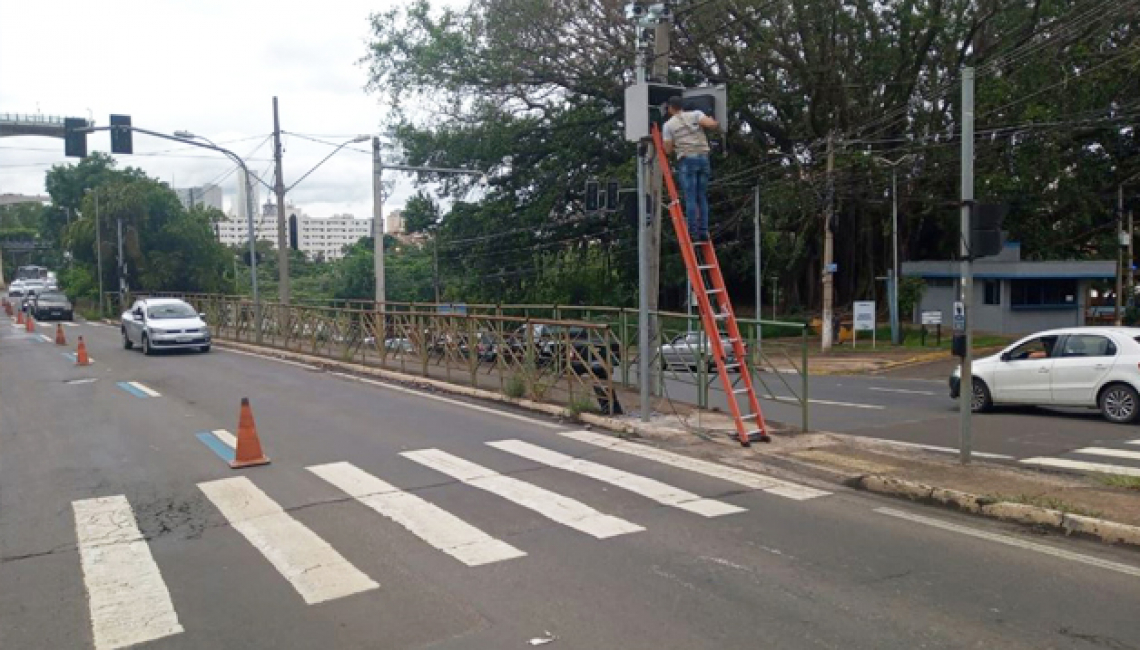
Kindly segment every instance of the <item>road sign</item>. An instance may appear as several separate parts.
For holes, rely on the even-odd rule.
[[[825,271],[832,274],[837,273],[838,267],[837,263],[830,263],[825,267]]]
[[[954,331],[965,331],[965,327],[966,323],[964,305],[961,301],[955,301],[953,307],[953,327]]]
[[[853,326],[855,331],[874,331],[875,327],[875,301],[860,301],[854,303],[854,311]]]
[[[943,321],[943,315],[941,310],[933,310],[929,311],[921,311],[921,325],[941,325]]]

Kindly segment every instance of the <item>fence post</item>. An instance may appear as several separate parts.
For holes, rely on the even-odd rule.
[[[467,327],[467,335],[468,363],[471,380],[471,384],[473,388],[478,388],[477,379],[478,343],[476,339],[475,330],[474,317],[470,315],[466,315]]]
[[[806,433],[809,427],[809,379],[808,356],[807,327],[805,326],[801,328],[801,352],[802,358],[801,365],[802,393],[801,397],[802,401],[802,430]]]
[[[622,307],[619,314],[619,326],[621,330],[620,339],[620,355],[619,365],[621,366],[622,376],[621,380],[623,387],[629,388],[630,361],[629,356],[628,323],[628,314],[626,308]]]

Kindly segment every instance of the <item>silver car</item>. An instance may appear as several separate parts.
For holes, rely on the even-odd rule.
[[[709,372],[716,370],[716,364],[708,337],[702,332],[690,332],[677,336],[667,343],[662,345],[660,350],[661,354],[662,364],[665,368],[683,367],[689,369],[697,369],[703,353]],[[727,337],[722,337],[721,343],[726,352],[726,363],[730,365],[736,364],[736,357],[730,341]],[[731,369],[739,373],[739,365]]]
[[[211,346],[211,335],[202,315],[185,302],[175,299],[142,299],[135,302],[131,309],[121,315],[121,330],[124,349],[130,350],[138,344],[146,355],[153,354],[156,350],[173,349],[195,349],[208,353]]]

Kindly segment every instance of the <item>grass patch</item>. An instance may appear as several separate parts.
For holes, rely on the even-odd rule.
[[[526,393],[526,383],[522,378],[516,375],[512,375],[508,380],[504,388],[504,392],[509,398],[518,399],[524,397]]]
[[[585,397],[576,397],[567,405],[567,410],[572,417],[576,418],[583,413],[600,413],[600,409],[594,401]]]
[[[1098,481],[1107,486],[1116,487],[1132,490],[1140,491],[1140,477],[1129,476],[1108,474],[1109,475],[1096,475]]]
[[[1025,494],[1013,495],[999,495],[992,497],[997,500],[1046,508],[1066,513],[1097,518],[1101,517],[1103,512],[1067,502],[1060,498],[1044,495],[1029,495]]]

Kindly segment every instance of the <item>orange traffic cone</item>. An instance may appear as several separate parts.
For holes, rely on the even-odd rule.
[[[235,458],[230,464],[233,469],[267,464],[271,462],[263,453],[248,398],[242,398],[240,411]]]
[[[67,345],[66,337],[62,329],[62,325],[57,323],[57,327],[55,339],[55,343],[58,345]]]
[[[35,323],[34,319],[30,313],[25,320],[26,332],[31,333],[35,333]]]
[[[90,359],[89,359],[86,346],[82,336],[78,336],[78,344],[76,361],[76,365],[83,366],[91,365]]]
[[[23,315],[23,310],[18,311],[18,312],[16,324],[19,325],[24,325],[25,323]]]

